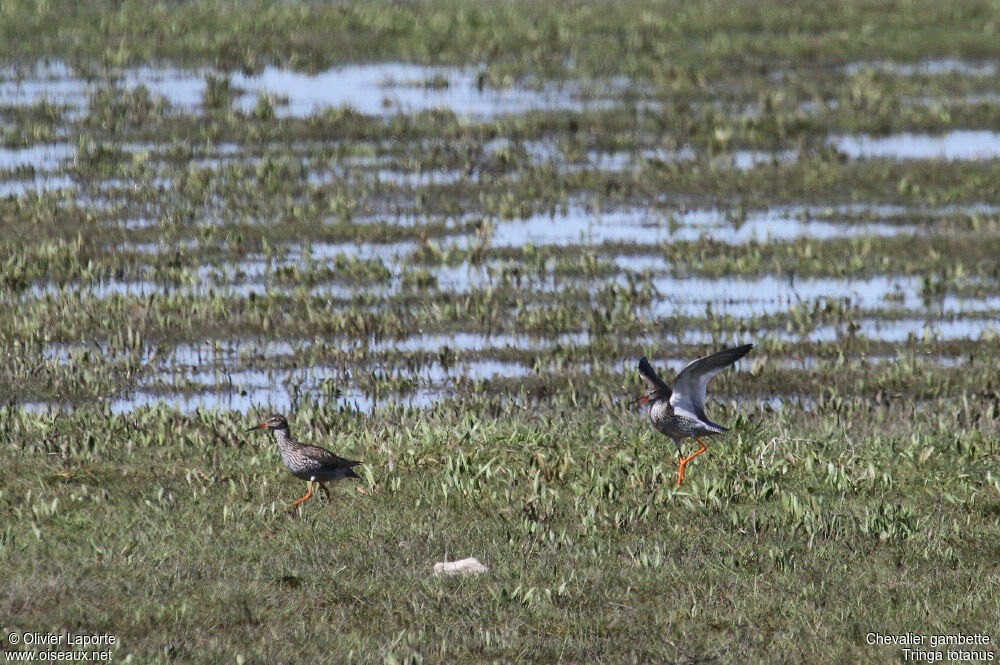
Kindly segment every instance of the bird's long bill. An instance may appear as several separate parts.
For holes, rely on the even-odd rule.
[[[258,425],[247,429],[246,432],[249,432],[264,428],[266,425],[266,423],[262,423]]]
[[[638,404],[643,405],[649,402],[651,398],[646,394],[644,394],[634,399],[629,402],[630,405],[636,405]]]

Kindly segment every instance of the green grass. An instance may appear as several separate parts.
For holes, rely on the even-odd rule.
[[[271,439],[240,432],[255,417],[208,413],[187,417],[167,409],[141,410],[122,417],[87,409],[51,418],[8,408],[2,420],[7,449],[1,502],[10,519],[0,538],[7,574],[3,599],[6,630],[76,630],[117,635],[122,641],[114,660],[161,663],[243,659],[247,662],[480,662],[487,661],[696,662],[701,660],[779,662],[895,661],[899,652],[864,644],[867,631],[940,633],[990,631],[997,615],[995,536],[1000,515],[995,398],[881,406],[841,396],[822,400],[810,411],[762,412],[716,407],[714,413],[737,429],[689,467],[688,482],[677,491],[673,445],[649,429],[643,418],[597,394],[565,393],[554,407],[535,413],[475,396],[422,412],[392,411],[372,417],[303,405],[293,420],[295,433],[365,460],[375,484],[342,485],[330,503],[317,497],[292,515],[284,510],[305,488],[283,470]],[[486,575],[460,579],[432,579],[433,562],[475,555],[491,568]]]

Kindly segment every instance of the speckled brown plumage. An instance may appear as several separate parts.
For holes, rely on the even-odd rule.
[[[324,448],[299,442],[292,438],[286,418],[279,414],[273,414],[264,422],[248,430],[269,429],[274,432],[283,462],[288,470],[299,479],[307,481],[309,490],[307,495],[292,504],[292,508],[312,497],[313,491],[312,483],[316,481],[330,499],[330,494],[324,482],[332,482],[345,478],[359,478],[352,468],[362,463],[341,457]]]

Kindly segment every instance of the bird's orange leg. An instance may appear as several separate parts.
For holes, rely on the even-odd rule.
[[[705,451],[707,448],[706,444],[698,438],[695,439],[702,445],[700,449],[688,457],[681,459],[679,469],[679,474],[677,486],[680,487],[684,478],[686,464]]]
[[[308,491],[307,495],[301,498],[289,506],[289,509],[294,508],[303,502],[309,499],[313,496],[313,481],[309,481],[308,487]]]
[[[325,484],[321,482],[317,481],[317,482],[319,486],[325,493],[326,497],[328,501],[331,500],[331,496],[329,491]]]

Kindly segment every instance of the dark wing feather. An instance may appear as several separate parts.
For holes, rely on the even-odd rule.
[[[333,467],[345,467],[349,469],[353,467],[361,464],[361,462],[347,459],[339,456],[324,448],[316,446],[303,446],[308,449],[309,456],[320,461],[325,465]]]
[[[647,393],[651,399],[659,399],[666,400],[670,399],[672,392],[671,387],[660,378],[648,361],[646,357],[642,357],[639,362],[638,367],[640,375],[649,388]]]
[[[679,373],[674,385],[675,390],[670,403],[675,407],[692,413],[703,421],[708,421],[705,412],[705,400],[707,385],[710,379],[747,354],[754,345],[748,344],[728,349],[698,359],[691,363]]]

